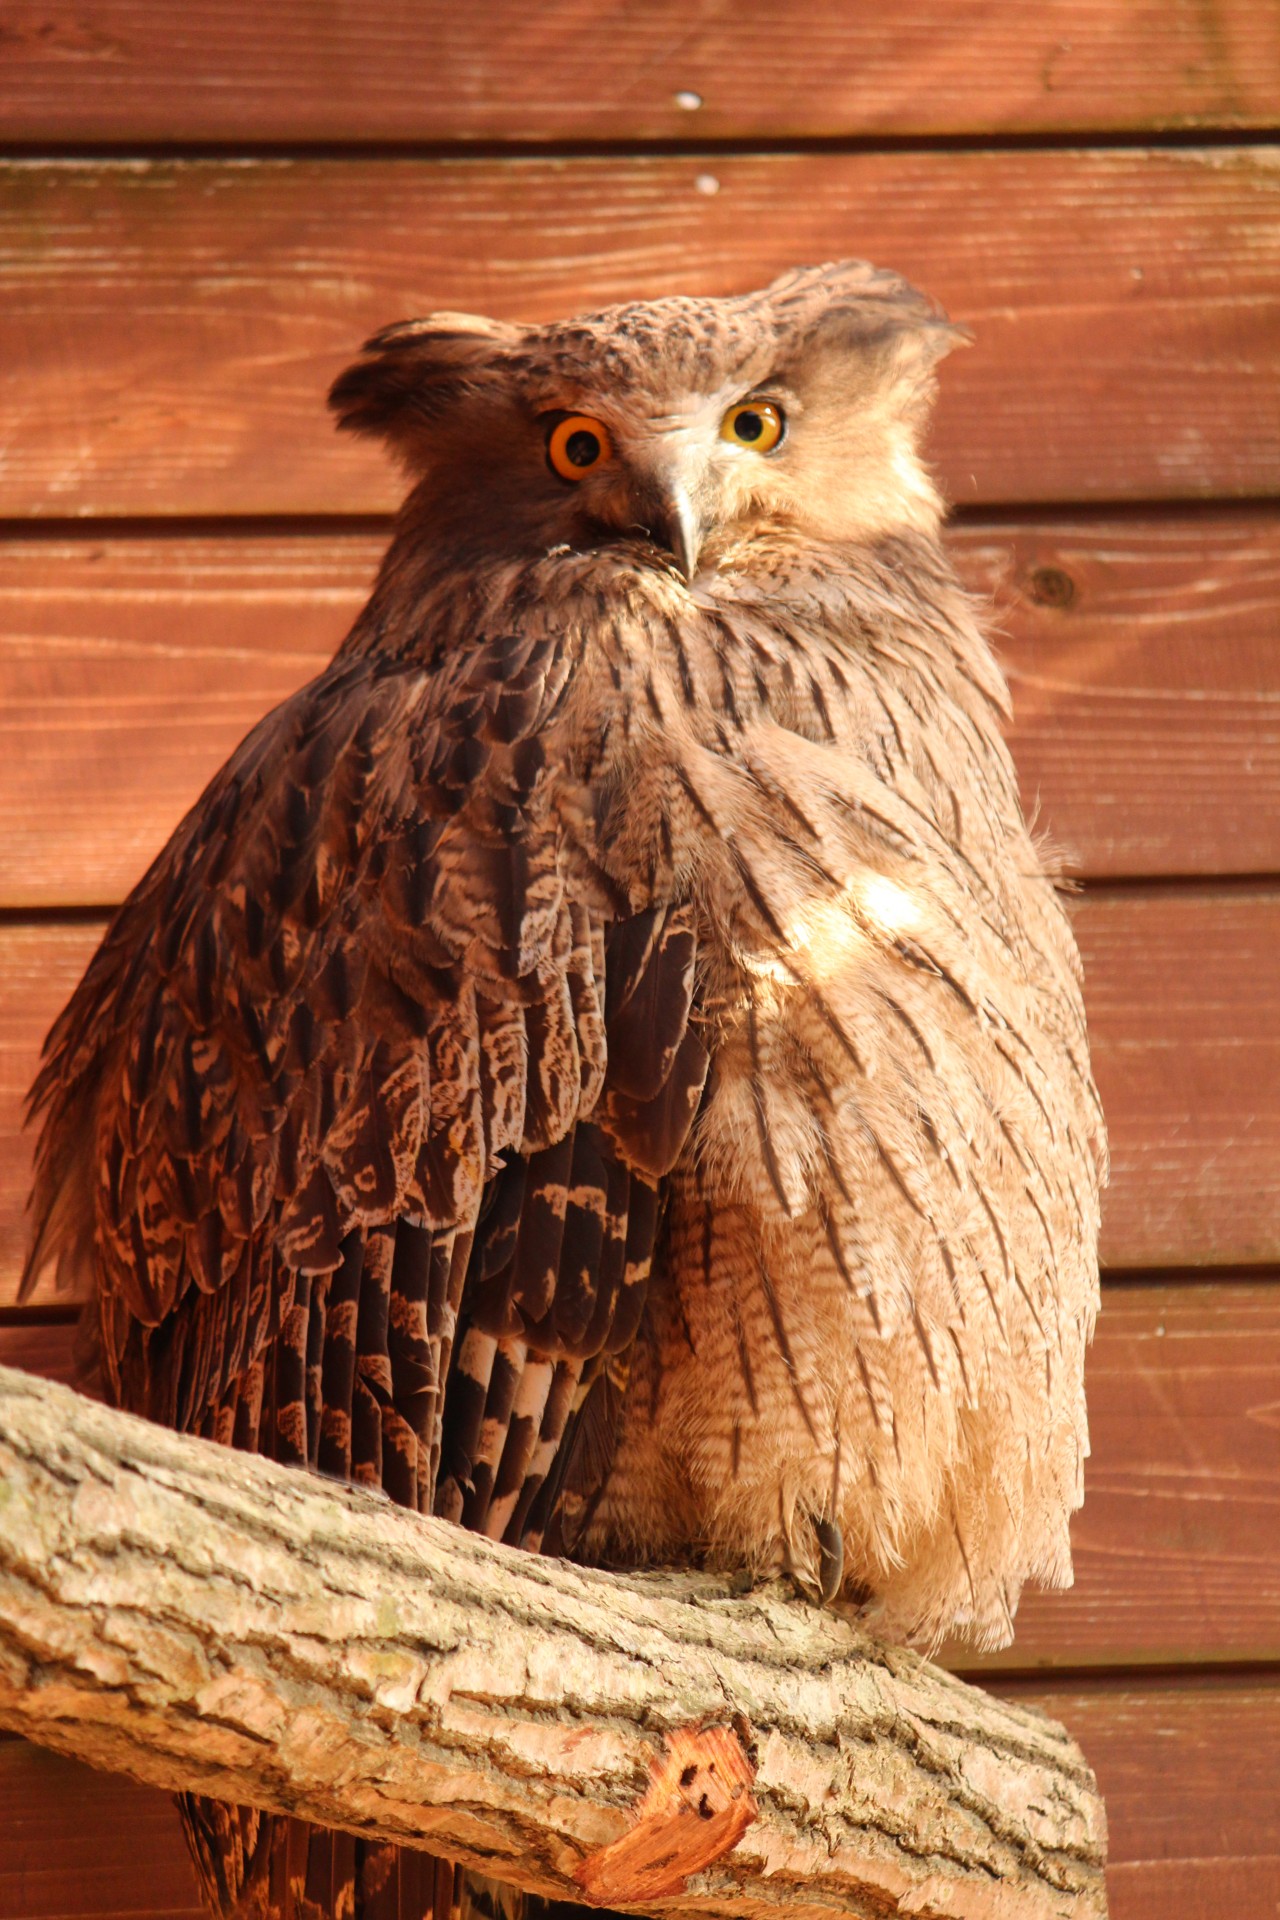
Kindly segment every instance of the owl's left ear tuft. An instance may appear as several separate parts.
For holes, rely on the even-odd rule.
[[[385,327],[364,344],[361,358],[337,377],[329,391],[328,402],[343,430],[382,437],[410,460],[423,449],[424,433],[466,395],[480,387],[522,337],[523,329],[480,316],[440,311],[419,320],[404,321]]]
[[[918,382],[927,381],[939,363],[952,351],[972,344],[974,336],[968,327],[951,321],[938,312],[925,317],[913,317],[889,324],[883,331],[889,357],[897,378]]]
[[[788,330],[805,341],[806,352],[820,353],[833,351],[879,362],[892,378],[926,378],[949,351],[970,341],[969,329],[952,322],[936,303],[895,272],[853,259],[795,271],[772,283],[765,296]]]

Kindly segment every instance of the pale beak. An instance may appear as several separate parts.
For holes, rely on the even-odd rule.
[[[701,543],[701,528],[687,492],[678,482],[673,481],[655,489],[651,497],[645,524],[652,539],[670,551],[686,581],[691,581],[696,573]]]

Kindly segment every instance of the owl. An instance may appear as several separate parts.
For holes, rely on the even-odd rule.
[[[1005,743],[1006,687],[940,544],[941,503],[918,450],[938,363],[958,332],[897,276],[852,263],[795,271],[743,298],[663,298],[540,326],[442,312],[379,333],[330,395],[341,426],[387,440],[413,480],[370,600],[329,667],[247,736],[123,906],[49,1039],[32,1100],[40,1119],[31,1273],[55,1261],[89,1287],[104,1390],[113,1402],[185,1431],[361,1483],[502,1541],[609,1565],[690,1564],[789,1575],[812,1601],[853,1606],[885,1637],[1007,1642],[1023,1582],[1064,1585],[1087,1440],[1081,1374],[1095,1311],[1104,1132],[1090,1071],[1078,959],[1055,883],[1025,825]],[[444,1916],[480,1899],[446,1863],[192,1798],[184,1814],[208,1902],[222,1916]]]

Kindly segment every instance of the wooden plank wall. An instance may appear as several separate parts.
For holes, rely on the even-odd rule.
[[[933,451],[959,514],[952,539],[963,574],[991,599],[1017,706],[1016,743],[1028,805],[1076,863],[1090,1015],[1116,1164],[1105,1220],[1106,1304],[1089,1371],[1094,1449],[1070,1595],[1032,1596],[990,1682],[1060,1713],[1084,1741],[1109,1799],[1115,1920],[1249,1920],[1280,1911],[1280,471],[1280,11],[1272,0],[765,0],[353,1],[6,0],[0,19],[0,1359],[66,1376],[75,1304],[14,1301],[27,1165],[19,1112],[40,1040],[116,903],[244,729],[327,657],[366,590],[398,484],[376,453],[333,436],[321,405],[327,383],[373,326],[439,305],[540,318],[623,294],[744,289],[796,260],[861,254],[906,271],[974,329],[974,348],[948,362]],[[194,1916],[195,1893],[165,1796],[0,1741],[0,1914],[31,1920]]]

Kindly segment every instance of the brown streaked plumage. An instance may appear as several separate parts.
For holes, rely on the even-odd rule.
[[[442,314],[382,333],[331,396],[344,426],[387,436],[416,481],[369,604],[330,667],[248,736],[124,906],[49,1041],[33,1104],[42,1117],[31,1272],[55,1260],[92,1278],[104,1378],[112,1399],[179,1427],[365,1482],[499,1538],[605,1561],[687,1561],[789,1571],[814,1597],[856,1602],[886,1635],[1006,1641],[1023,1581],[1065,1584],[1086,1439],[1081,1372],[1097,1301],[1097,1221],[1106,1147],[1088,1063],[1078,961],[1062,906],[1023,821],[1002,727],[1005,686],[939,544],[940,505],[916,449],[936,365],[955,331],[895,277],[850,264],[797,272],[738,300],[663,299],[541,328]],[[185,1812],[206,1891],[220,1913],[410,1919],[492,1897],[421,1857],[190,1799]]]

